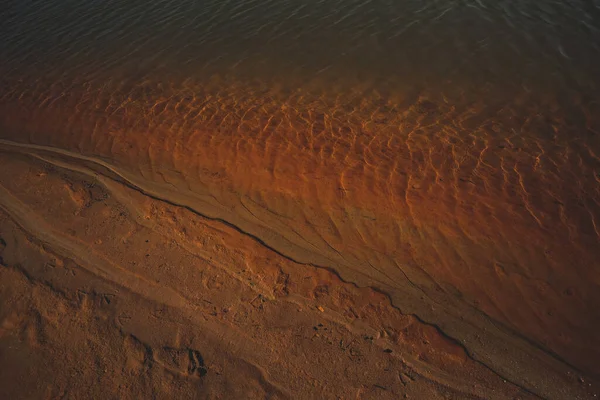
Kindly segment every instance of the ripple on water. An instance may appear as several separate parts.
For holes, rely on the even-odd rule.
[[[410,102],[349,91],[341,95],[269,92],[247,89],[240,83],[194,86],[188,81],[187,86],[169,87],[147,84],[131,89],[71,85],[67,91],[41,85],[24,90],[16,86],[2,101],[2,138],[67,150],[61,155],[114,177],[115,173],[148,194],[190,207],[199,213],[228,222],[282,254],[301,262],[335,269],[346,280],[383,289],[404,312],[414,313],[461,340],[479,359],[510,375],[520,373],[506,361],[520,357],[524,368],[534,359],[551,362],[536,347],[545,348],[576,367],[595,373],[598,344],[593,321],[597,282],[598,239],[597,142],[583,126],[596,123],[587,119],[568,121],[546,111],[552,104],[526,103],[507,105],[484,118],[478,104],[456,105],[422,93]],[[536,343],[534,347],[513,334],[513,330]],[[53,154],[56,150],[39,148],[32,151]],[[582,102],[580,115],[590,113]],[[486,332],[485,344],[476,338]],[[497,351],[511,344],[515,350]]]
[[[597,329],[600,192],[600,154],[596,66],[599,56],[598,10],[587,1],[511,3],[484,0],[449,2],[338,1],[305,2],[88,2],[68,5],[59,2],[9,1],[0,21],[5,28],[0,35],[0,136],[3,149],[41,154],[77,163],[114,179],[123,179],[144,192],[232,224],[278,252],[297,261],[335,269],[344,279],[384,290],[405,313],[413,313],[461,341],[476,358],[518,381],[524,376],[520,369],[542,364],[536,386],[560,385],[552,374],[570,365],[597,375],[600,352]]]

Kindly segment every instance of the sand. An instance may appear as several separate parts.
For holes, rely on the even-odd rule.
[[[2,398],[138,398],[142,397],[233,398],[499,398],[509,394],[522,399],[535,397],[469,358],[462,347],[434,327],[396,310],[384,294],[344,282],[331,271],[297,264],[269,250],[256,241],[230,227],[202,217],[183,208],[157,201],[113,182],[110,190],[95,179],[33,159],[2,154],[2,243],[0,352],[3,364],[0,380]]]
[[[600,347],[598,310],[598,188],[596,139],[577,140],[580,126],[557,112],[547,121],[533,105],[518,103],[491,113],[421,96],[398,99],[350,95],[334,99],[274,93],[260,95],[230,86],[226,94],[196,87],[62,88],[40,85],[28,90],[14,85],[0,103],[2,289],[0,345],[2,349],[1,396],[15,398],[141,398],[498,398],[592,399],[597,393]],[[564,133],[560,136],[542,135],[550,126]],[[597,125],[591,113],[587,126]]]

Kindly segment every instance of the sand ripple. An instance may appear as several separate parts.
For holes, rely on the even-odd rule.
[[[599,375],[600,342],[596,333],[600,295],[597,270],[600,257],[600,169],[597,106],[583,98],[567,106],[556,100],[535,101],[526,96],[496,107],[459,98],[449,99],[421,92],[389,95],[358,90],[314,93],[282,91],[220,81],[199,85],[189,81],[167,87],[146,82],[135,86],[118,84],[101,87],[74,82],[20,86],[12,83],[0,101],[2,149],[76,166],[106,179],[124,183],[149,196],[182,206],[204,216],[220,220],[294,261],[335,270],[345,280],[384,291],[399,309],[433,324],[465,346],[471,356],[542,396],[560,389],[560,375],[571,368]]]

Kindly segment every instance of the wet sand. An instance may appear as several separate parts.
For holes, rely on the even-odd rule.
[[[4,310],[4,337],[20,341],[19,351],[53,351],[97,357],[102,352],[88,342],[66,349],[64,330],[51,328],[61,317],[86,329],[79,337],[109,338],[112,358],[78,367],[65,361],[64,368],[92,376],[106,368],[106,383],[118,397],[149,393],[217,398],[221,396],[312,398],[322,392],[325,398],[536,398],[593,398],[600,369],[598,267],[599,167],[595,104],[584,100],[566,109],[559,100],[533,101],[525,97],[491,111],[490,106],[420,93],[405,96],[344,92],[336,96],[242,89],[234,83],[196,86],[189,82],[168,87],[149,84],[105,88],[76,84],[10,84],[0,104],[0,148],[2,155],[3,262],[9,282],[4,295],[40,290],[28,300],[16,302],[32,313],[16,318],[12,305]],[[46,389],[83,394],[82,380],[65,376],[63,384]],[[131,364],[130,356],[138,359],[131,373],[139,386],[123,387],[130,380],[113,375]],[[54,309],[40,300],[48,296],[76,316],[47,316]]]

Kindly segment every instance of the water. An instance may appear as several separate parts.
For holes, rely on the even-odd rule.
[[[496,89],[509,86],[514,90],[532,90],[534,85],[548,86],[554,90],[587,89],[593,93],[597,84],[595,69],[599,51],[598,5],[593,0],[564,2],[532,2],[516,5],[512,2],[472,1],[344,1],[276,2],[249,1],[167,2],[62,2],[14,1],[4,2],[2,58],[7,69],[35,74],[88,74],[102,77],[126,74],[124,79],[141,78],[155,72],[164,79],[206,78],[216,74],[275,81],[296,88],[297,80],[346,83],[368,82],[377,90],[393,90],[398,85],[423,86],[450,84],[471,86],[488,85]]]
[[[117,176],[145,192],[230,223],[277,251],[296,260],[334,269],[345,279],[384,290],[402,311],[414,313],[463,343],[477,359],[517,381],[522,371],[508,362],[517,359],[526,370],[549,364],[554,371],[565,365],[599,375],[595,360],[600,358],[598,273],[600,221],[600,73],[600,2],[594,0],[561,2],[457,1],[232,1],[99,1],[77,2],[5,1],[0,19],[0,136],[6,149],[35,152],[85,165],[109,176]]]

